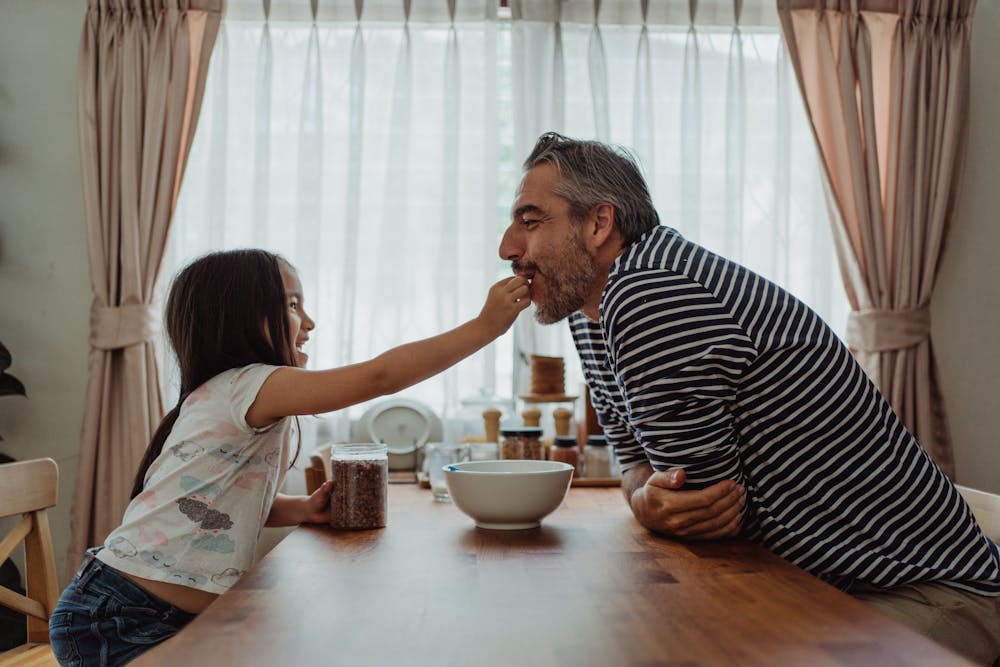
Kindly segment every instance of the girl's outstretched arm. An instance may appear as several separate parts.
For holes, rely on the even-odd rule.
[[[286,416],[316,414],[333,411],[380,396],[394,393],[428,378],[446,369],[485,346],[509,329],[519,313],[530,304],[528,283],[522,276],[502,279],[490,289],[486,303],[476,318],[448,332],[394,348],[369,361],[333,369],[317,371],[288,367],[276,369],[264,383],[246,416],[248,425],[262,427]]]

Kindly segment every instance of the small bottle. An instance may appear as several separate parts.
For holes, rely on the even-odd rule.
[[[612,477],[611,454],[608,445],[606,437],[602,435],[589,435],[584,450],[584,468],[586,477],[597,478],[605,478]]]
[[[581,476],[581,470],[579,453],[576,438],[568,435],[557,435],[554,439],[551,454],[551,460],[563,462],[573,466],[574,468],[574,476]]]
[[[544,456],[544,451],[541,439],[542,432],[541,428],[526,427],[522,428],[512,428],[501,430],[501,437],[502,441],[500,452],[500,459],[527,459],[542,460]]]

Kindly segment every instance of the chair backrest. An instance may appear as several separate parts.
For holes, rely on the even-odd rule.
[[[994,541],[1000,542],[1000,495],[966,487],[959,485],[955,485],[960,493],[969,505],[974,516],[985,534]]]
[[[304,469],[306,492],[311,495],[325,481],[330,478],[331,472],[331,452],[332,444],[327,444],[317,448],[311,453],[309,466]]]
[[[0,586],[0,604],[27,616],[27,642],[49,643],[48,619],[58,600],[59,590],[50,529],[46,509],[56,505],[58,488],[58,467],[54,460],[47,458],[0,465],[0,517],[21,516],[20,522],[0,540],[0,562],[4,562],[19,543],[24,542],[26,595],[22,595]]]

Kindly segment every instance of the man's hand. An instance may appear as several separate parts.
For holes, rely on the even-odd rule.
[[[719,482],[705,489],[694,491],[680,491],[686,479],[684,469],[673,469],[661,472],[652,472],[652,468],[647,465],[631,469],[626,473],[625,488],[633,514],[640,523],[649,530],[681,538],[703,540],[727,538],[738,535],[742,519],[742,510],[745,504],[745,495],[743,487],[731,480]]]

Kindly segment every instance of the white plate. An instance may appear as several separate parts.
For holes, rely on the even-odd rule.
[[[409,468],[414,469],[416,461],[415,453],[431,440],[442,440],[442,424],[440,419],[429,406],[417,400],[401,398],[390,398],[374,404],[365,411],[358,422],[356,441],[382,442],[386,445],[390,458],[390,468],[395,469]]]

